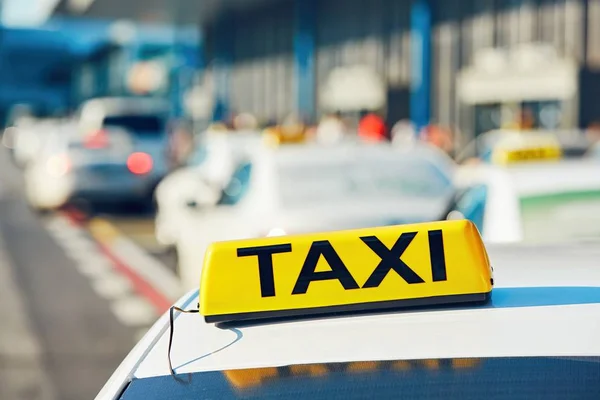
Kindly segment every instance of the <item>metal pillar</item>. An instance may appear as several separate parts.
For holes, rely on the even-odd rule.
[[[216,30],[214,39],[215,43],[214,75],[215,81],[215,104],[213,112],[213,121],[227,121],[230,116],[231,72],[234,59],[234,26],[231,15],[228,14],[221,17]]]
[[[410,97],[410,116],[418,131],[430,123],[430,113],[431,101],[430,97],[431,85],[431,9],[430,0],[413,0],[411,11],[411,74]]]
[[[294,60],[294,77],[296,110],[299,116],[309,121],[315,119],[315,87],[316,83],[315,74],[316,25],[317,4],[315,0],[296,0],[294,12],[294,32],[293,36]]]

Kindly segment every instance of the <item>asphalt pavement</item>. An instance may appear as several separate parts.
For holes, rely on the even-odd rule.
[[[5,149],[0,149],[0,321],[0,400],[54,399],[75,400],[92,399],[133,346],[145,327],[154,320],[154,313],[138,324],[125,324],[122,316],[115,312],[118,292],[128,296],[127,286],[114,284],[119,280],[111,280],[108,284],[90,278],[93,263],[96,273],[106,265],[100,254],[82,248],[79,252],[61,244],[62,236],[64,243],[90,243],[81,232],[69,229],[63,220],[64,230],[49,216],[38,216],[25,205],[20,173],[12,164]],[[140,314],[134,306],[129,302],[129,315]],[[72,231],[81,236],[67,236]],[[47,229],[51,221],[53,229]]]
[[[127,237],[141,249],[154,258],[170,270],[176,272],[176,259],[175,252],[169,249],[157,242],[155,234],[155,222],[154,215],[150,212],[133,208],[106,209],[104,208],[95,213],[95,218],[101,218],[109,223],[123,235]]]

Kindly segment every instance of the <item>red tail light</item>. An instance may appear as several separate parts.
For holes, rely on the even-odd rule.
[[[137,175],[141,175],[149,173],[153,167],[153,161],[150,155],[141,152],[137,152],[131,154],[128,158],[127,162],[127,166],[130,172]]]
[[[91,133],[85,138],[84,143],[84,147],[91,149],[100,149],[108,147],[109,143],[109,140],[107,132],[103,130],[99,130]]]

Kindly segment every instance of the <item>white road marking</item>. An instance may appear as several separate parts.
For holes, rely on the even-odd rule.
[[[87,260],[76,264],[77,269],[84,275],[93,278],[99,279],[105,274],[112,272],[114,268],[110,261],[106,259],[97,257],[91,257]]]
[[[64,216],[56,216],[46,221],[46,227],[48,231],[58,244],[74,262],[75,266],[80,273],[90,279],[90,283],[94,291],[101,297],[111,302],[110,306],[113,313],[120,322],[127,326],[135,328],[134,339],[139,340],[160,316],[152,304],[135,293],[132,283],[128,278],[117,271],[113,263],[100,249],[98,245],[94,240],[89,238],[87,231],[78,226],[74,225]],[[131,257],[125,258],[128,263],[135,261],[147,263],[149,256],[140,255],[141,249],[127,250],[128,246],[124,246],[127,254],[133,253],[137,258],[132,261]],[[153,283],[162,286],[161,282],[154,278]],[[155,269],[166,269],[166,267],[153,265]],[[168,287],[170,277],[164,278]]]
[[[90,250],[85,248],[76,247],[68,246],[62,246],[67,255],[72,259],[77,262],[84,262],[91,257],[97,256],[100,254],[97,252],[90,252]]]
[[[92,285],[97,294],[103,297],[111,300],[120,298],[131,294],[132,290],[132,286],[129,280],[124,276],[113,271],[114,272],[108,272],[99,276],[92,281]]]
[[[145,300],[137,296],[131,296],[129,297],[122,298],[113,302],[111,306],[113,312],[124,325],[140,327],[141,326],[150,326],[158,317],[152,305]]]
[[[65,243],[66,246],[72,249],[77,249],[83,251],[98,252],[98,248],[97,244],[88,239],[81,236],[81,233],[77,233],[77,235],[72,238],[68,243]]]
[[[70,240],[77,238],[79,236],[79,232],[71,230],[70,228],[57,228],[57,229],[49,231],[55,239],[56,239],[65,243]]]
[[[183,290],[180,282],[174,274],[155,258],[148,254],[132,241],[120,235],[113,243],[112,250],[120,259],[124,260],[131,269],[137,274],[154,287],[160,288],[161,292],[173,303],[180,298],[183,293]]]

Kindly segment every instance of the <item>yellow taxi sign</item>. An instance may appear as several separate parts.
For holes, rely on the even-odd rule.
[[[206,253],[200,287],[200,312],[207,322],[228,322],[241,320],[310,315],[335,312],[373,310],[426,305],[487,301],[492,288],[492,275],[486,251],[476,227],[468,220],[457,220],[326,233],[264,238],[211,244]]]
[[[290,144],[297,144],[306,142],[306,135],[304,127],[300,125],[293,125],[289,126],[279,126],[267,128],[263,132],[265,144],[269,147],[278,147],[279,145]]]
[[[500,142],[494,149],[492,159],[494,163],[503,165],[533,161],[552,161],[562,158],[562,149],[560,144],[556,138],[552,135],[529,133],[521,133],[518,135],[511,135],[505,140]]]

